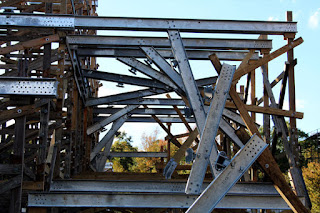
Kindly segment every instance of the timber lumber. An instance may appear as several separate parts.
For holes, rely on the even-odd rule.
[[[1,48],[0,49],[0,54],[7,54],[12,52],[26,49],[34,47],[42,46],[45,44],[46,44],[58,41],[60,39],[58,34],[53,34],[55,35],[52,35],[40,38],[27,41],[23,42],[19,42],[19,43],[12,46]]]
[[[265,107],[253,105],[244,105],[244,107],[247,111],[259,113],[263,113],[273,115],[289,117],[297,118],[302,119],[304,115],[304,113],[291,110],[286,110],[275,108]],[[228,102],[226,104],[226,108],[235,109],[237,109],[237,107],[234,103]]]
[[[292,42],[267,55],[266,55],[262,58],[252,63],[253,64],[248,64],[242,67],[235,72],[234,76],[233,81],[237,81],[238,80],[244,75],[249,73],[259,67],[276,58],[292,49],[297,46],[303,43],[303,39],[300,37]]]

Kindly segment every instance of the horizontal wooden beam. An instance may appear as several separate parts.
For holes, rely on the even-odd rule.
[[[12,46],[4,47],[5,48],[0,48],[0,54],[7,54],[12,52],[26,49],[39,46],[44,46],[42,45],[54,42],[59,41],[60,38],[58,34],[54,34],[54,35],[47,36],[40,38],[35,39],[23,42],[20,42]]]

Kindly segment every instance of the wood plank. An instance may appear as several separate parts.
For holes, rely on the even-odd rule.
[[[272,115],[276,115],[280,116],[297,118],[302,119],[304,115],[305,114],[301,112],[297,112],[290,110],[277,109],[268,107],[264,107],[253,105],[244,105],[244,106],[247,111],[259,113],[263,113]],[[236,105],[234,103],[228,102],[226,104],[226,108],[237,109]]]
[[[58,34],[53,34],[55,35],[52,35],[36,39],[31,40],[24,42],[20,42],[12,46],[4,47],[5,48],[0,48],[0,54],[7,54],[12,52],[26,49],[39,46],[44,46],[42,45],[54,42],[59,41],[60,38]]]
[[[234,75],[233,80],[235,82],[239,80],[242,76],[248,73],[249,73],[259,67],[276,58],[292,49],[297,46],[303,43],[303,39],[301,37],[297,39],[284,46],[273,52],[256,61],[251,64],[248,64],[238,69]]]
[[[171,133],[169,129],[166,127],[165,126],[160,120],[157,116],[153,115],[150,116],[161,126],[161,127],[168,135],[170,137],[170,141],[179,148],[181,147],[181,145],[179,141],[178,142],[176,138],[174,138],[174,137]],[[144,108],[148,109],[149,108],[145,105],[144,104]]]

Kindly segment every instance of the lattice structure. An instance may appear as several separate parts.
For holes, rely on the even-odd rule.
[[[0,110],[1,131],[0,148],[1,207],[4,211],[19,212],[25,207],[30,212],[45,212],[51,209],[58,212],[102,212],[106,211],[135,212],[209,212],[218,209],[291,209],[295,212],[309,212],[310,205],[298,161],[298,150],[296,120],[303,118],[303,113],[295,111],[294,67],[296,63],[292,50],[303,42],[302,38],[295,39],[298,24],[292,21],[292,14],[288,13],[287,21],[245,21],[100,17],[96,15],[97,0],[59,0],[45,1],[9,0],[0,3],[4,11],[0,14],[1,46]],[[156,152],[111,152],[111,146],[118,131],[125,122],[147,122],[158,123],[167,134],[168,151]],[[157,167],[157,173],[125,173],[103,172],[107,158],[114,157],[155,157],[164,159],[163,164]],[[289,161],[292,186],[287,183],[270,150],[277,144],[270,144],[270,116],[277,131],[276,137],[282,137],[286,154]],[[116,82],[120,88],[127,84],[138,86],[138,90],[105,96],[97,96],[101,81]],[[111,58],[130,68],[128,74],[112,73],[99,70],[96,61],[97,57]],[[205,60],[211,62],[218,75],[212,74],[210,78],[194,79],[195,72],[190,65],[190,60]],[[211,36],[204,38],[184,37],[184,31],[188,33],[256,34],[258,39],[216,39]],[[268,62],[283,54],[287,54],[284,71],[271,83],[268,77]],[[259,100],[256,96],[256,69],[261,67],[265,94]],[[136,36],[97,36],[98,30],[136,31]],[[272,42],[266,35],[283,36],[287,42],[283,47],[273,49]],[[189,131],[182,138],[170,127],[170,123],[183,123]],[[142,37],[138,31],[165,32],[168,37]],[[192,165],[178,165],[187,149],[190,155],[194,157]],[[264,138],[259,134],[256,113],[263,114]],[[273,87],[280,82],[282,83],[279,100],[275,100]],[[247,77],[246,84],[239,93],[235,89],[241,77]],[[289,110],[282,109],[287,88],[289,92]],[[266,182],[257,183],[257,170],[265,174]],[[108,124],[113,125],[103,137],[98,135]],[[190,175],[178,175],[177,169],[190,170]],[[178,152],[170,156],[170,146],[178,146]],[[285,123],[285,117],[289,117],[291,128],[289,132]],[[221,138],[220,143],[215,143],[217,134]],[[231,65],[238,61],[242,63],[238,66]],[[194,130],[191,126],[192,122],[197,125]]]

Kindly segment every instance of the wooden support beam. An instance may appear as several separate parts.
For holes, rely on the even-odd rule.
[[[265,149],[265,150],[260,156],[257,160],[258,162],[274,183],[275,187],[279,193],[286,202],[295,213],[308,213],[310,212],[302,203],[292,190],[285,179],[278,165],[274,159],[269,149]],[[261,138],[262,138],[255,124],[246,109],[244,104],[237,93],[234,85],[231,85],[230,91],[229,93],[239,111],[241,116],[246,124],[247,127],[251,135],[255,134]],[[219,60],[216,55],[212,55],[209,57],[218,74],[220,71],[222,66]]]
[[[15,121],[15,137],[13,147],[13,155],[11,159],[13,164],[20,164],[21,166],[21,173],[19,176],[20,178],[19,185],[15,188],[11,190],[10,212],[11,213],[20,212],[21,210],[22,189],[23,174],[24,162],[24,158],[25,134],[26,120],[26,116],[21,116],[23,117],[16,118]]]
[[[262,107],[254,105],[244,105],[244,108],[248,111],[258,113],[262,113],[267,114],[280,116],[297,118],[302,119],[304,114],[304,113],[294,111],[290,110],[285,110],[273,108],[267,107]],[[235,109],[237,109],[236,105],[230,102],[227,102],[226,104],[226,108]]]
[[[170,137],[170,141],[179,148],[181,147],[181,145],[179,141],[176,140],[178,139],[174,138],[174,137],[169,130],[160,120],[157,116],[153,115],[150,116],[161,126],[161,127],[168,135]],[[145,104],[144,107],[145,108],[147,109],[148,108]]]
[[[244,66],[239,68],[234,75],[233,81],[235,82],[240,79],[243,75],[247,74],[259,67],[276,58],[292,49],[297,46],[303,43],[303,39],[301,37],[297,39],[293,41],[293,39],[291,42],[275,51],[252,63],[253,64],[248,64]]]
[[[21,175],[17,175],[19,176],[15,176],[15,177],[1,183],[0,184],[0,194],[2,194],[8,191],[20,186],[21,184],[21,179],[22,179]]]
[[[46,44],[54,42],[59,41],[60,38],[59,35],[55,34],[53,35],[47,36],[40,38],[31,40],[24,42],[19,42],[19,43],[12,46],[4,47],[5,48],[0,48],[0,54],[4,55],[12,52],[26,49],[39,46],[42,46]]]

